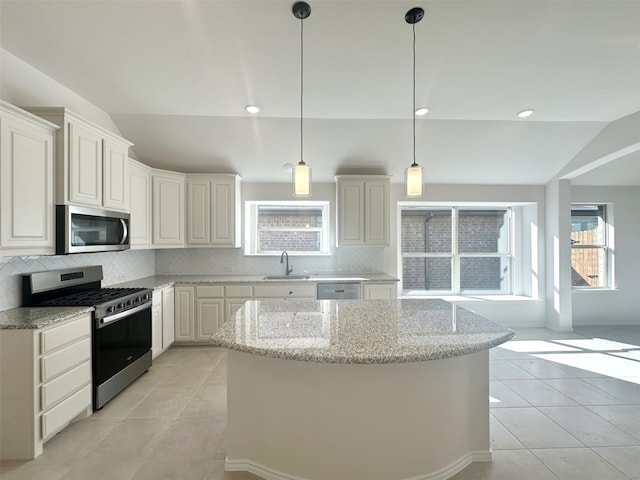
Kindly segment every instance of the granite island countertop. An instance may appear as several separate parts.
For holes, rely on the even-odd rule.
[[[470,311],[439,299],[355,300],[340,300],[300,301],[288,300],[250,300],[210,339],[212,344],[241,352],[282,359],[326,363],[379,364],[417,362],[461,356],[491,348],[503,343],[515,336],[514,332]]]
[[[222,285],[231,284],[281,283],[297,283],[301,284],[331,282],[353,283],[351,282],[378,283],[398,282],[398,278],[384,273],[327,273],[325,274],[309,274],[308,278],[289,278],[266,278],[268,274],[246,275],[158,275],[129,281],[108,286],[119,288],[133,287],[159,289],[179,284],[218,284]]]

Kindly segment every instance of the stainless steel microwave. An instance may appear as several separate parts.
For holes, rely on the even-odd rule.
[[[82,207],[67,205],[56,205],[56,254],[82,253],[125,250],[130,248],[129,233],[130,214],[126,213],[106,210],[98,208]]]

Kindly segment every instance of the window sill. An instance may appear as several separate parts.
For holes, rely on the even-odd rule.
[[[527,296],[517,295],[400,295],[400,299],[408,299],[419,298],[423,299],[428,298],[440,299],[451,302],[476,302],[480,303],[485,302],[512,303],[538,303],[542,302],[542,299]]]
[[[572,295],[573,293],[582,294],[592,292],[613,292],[618,291],[618,289],[613,287],[572,287]]]
[[[327,252],[328,253],[320,253],[298,252],[287,252],[288,257],[316,257],[331,256],[331,253]],[[259,257],[280,257],[282,254],[282,252],[272,253],[246,253],[245,251],[244,256]]]

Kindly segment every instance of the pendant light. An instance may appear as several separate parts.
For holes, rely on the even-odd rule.
[[[413,106],[412,110],[413,128],[413,162],[410,167],[406,168],[405,173],[405,195],[408,197],[419,197],[423,195],[423,169],[416,162],[416,132],[415,119],[416,103],[415,99],[416,95],[416,65],[415,42],[415,24],[422,20],[424,16],[424,10],[418,6],[408,11],[405,16],[405,21],[412,26],[413,32]]]
[[[309,4],[302,2],[296,2],[293,6],[292,11],[294,16],[300,20],[300,160],[298,164],[294,166],[293,171],[294,196],[301,197],[306,197],[311,195],[311,167],[304,162],[303,157],[303,90],[304,69],[303,61],[304,57],[303,40],[303,26],[304,20],[310,15],[311,11]]]

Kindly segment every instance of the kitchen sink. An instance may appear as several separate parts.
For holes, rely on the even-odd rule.
[[[263,278],[266,280],[305,280],[309,279],[309,275],[270,275]]]

